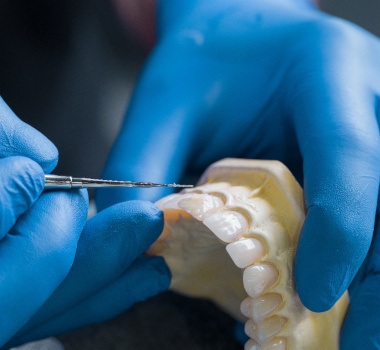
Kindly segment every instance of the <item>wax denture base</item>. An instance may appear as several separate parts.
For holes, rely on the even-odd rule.
[[[330,311],[316,314],[306,309],[301,303],[294,287],[293,272],[294,257],[305,214],[302,189],[285,166],[277,161],[226,159],[212,165],[202,177],[198,186],[164,198],[157,203],[165,214],[165,228],[159,239],[150,249],[148,254],[163,255],[172,273],[171,289],[185,295],[211,299],[232,316],[246,323],[245,330],[250,339],[246,344],[245,349],[265,350],[338,349],[340,328],[348,305],[347,292]]]

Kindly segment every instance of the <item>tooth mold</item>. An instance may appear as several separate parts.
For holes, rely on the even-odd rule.
[[[287,168],[277,161],[225,159],[210,166],[202,177],[197,187],[161,199],[157,204],[164,212],[165,224],[163,233],[154,245],[149,249],[148,254],[159,255],[164,257],[172,273],[171,289],[184,295],[210,299],[235,318],[245,323],[245,331],[250,338],[245,346],[245,350],[333,350],[339,348],[339,334],[348,304],[348,297],[346,292],[332,309],[323,313],[314,313],[305,308],[300,301],[295,289],[293,277],[293,267],[298,238],[304,220],[305,212],[302,189]]]

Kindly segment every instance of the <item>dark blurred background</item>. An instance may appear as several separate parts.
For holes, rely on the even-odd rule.
[[[380,2],[377,0],[320,0],[319,2],[323,10],[334,15],[344,18],[359,25],[380,37],[380,23],[379,19],[380,13]]]
[[[60,161],[56,173],[93,177],[99,177],[107,154],[119,128],[135,79],[146,54],[123,29],[110,3],[106,0],[48,0],[44,1],[16,0],[0,0],[0,94],[20,118],[39,129],[55,143],[60,152]],[[67,350],[86,349],[195,349],[243,349],[234,340],[232,335],[234,322],[210,303],[192,300],[169,293],[165,293],[133,308],[116,319],[101,325],[86,328],[59,337]],[[380,36],[380,0],[322,0],[321,5],[324,10],[352,21]]]
[[[67,0],[63,2],[58,0],[0,0],[0,94],[21,119],[31,124],[48,136],[56,145],[60,152],[60,159],[56,172],[81,176],[99,176],[107,154],[119,127],[134,82],[145,55],[144,51],[126,34],[109,0]],[[347,18],[380,36],[380,0],[322,0],[321,5],[326,11]]]

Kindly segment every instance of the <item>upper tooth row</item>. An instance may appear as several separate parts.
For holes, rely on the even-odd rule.
[[[248,221],[243,215],[236,211],[226,209],[222,200],[215,196],[207,194],[188,193],[181,195],[174,195],[161,205],[163,209],[174,208],[183,209],[197,219],[201,221],[221,240],[227,243],[226,249],[236,266],[244,268],[243,277],[244,288],[250,297],[242,302],[241,308],[242,314],[251,319],[246,323],[246,332],[253,340],[249,344],[249,349],[259,349],[258,344],[262,344],[275,335],[283,328],[287,321],[286,317],[278,316],[272,316],[263,321],[268,316],[283,302],[282,295],[275,293],[266,293],[277,281],[279,277],[279,272],[273,264],[265,263],[257,263],[267,254],[261,240],[254,238],[245,238],[249,228]],[[265,344],[270,349],[286,349],[286,341],[282,338],[278,338],[281,340]],[[261,345],[260,349],[265,349]]]

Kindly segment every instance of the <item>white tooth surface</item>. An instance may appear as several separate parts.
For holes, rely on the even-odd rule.
[[[184,197],[189,195],[173,194],[171,195],[170,195],[155,203],[161,209],[179,209],[178,204],[178,202]]]
[[[154,204],[160,209],[162,210],[166,207],[163,206],[171,202],[171,201],[179,196],[178,194],[174,194],[167,196],[161,199]]]
[[[257,342],[253,341],[255,340],[250,339],[245,343],[244,348],[244,350],[259,350],[259,346],[258,346]]]
[[[241,304],[241,311],[243,315],[253,320],[257,323],[261,322],[265,318],[279,306],[283,302],[282,295],[275,293],[269,293],[253,298],[247,297]]]
[[[231,243],[226,246],[226,249],[236,266],[240,268],[244,268],[257,262],[264,254],[264,248],[261,242],[253,237],[248,239],[242,239],[238,241]]]
[[[267,342],[271,338],[277,334],[285,325],[288,320],[284,317],[275,315],[269,318],[258,324],[256,324],[251,320],[247,320],[245,327],[246,334],[256,341],[260,344]]]
[[[206,194],[197,194],[188,194],[184,196],[180,199],[177,206],[183,209],[189,213],[194,217],[199,220],[203,220],[205,214],[211,210],[214,210],[223,206],[223,202],[220,198]]]
[[[242,301],[240,306],[240,310],[242,314],[246,317],[250,319],[252,319],[252,298],[248,297]]]
[[[257,264],[245,268],[243,275],[243,281],[244,287],[249,296],[253,298],[257,297],[270,287],[277,281],[278,277],[278,273],[277,269],[273,266],[268,264]]]
[[[255,324],[253,320],[250,319],[245,323],[244,330],[247,336],[251,337],[252,339],[255,333],[256,328],[257,330],[257,325]],[[256,339],[253,340],[256,341]]]
[[[223,211],[208,215],[206,214],[204,218],[203,222],[218,238],[227,243],[230,243],[234,241],[239,239],[247,230],[248,224],[244,216],[237,212],[231,211]]]
[[[266,344],[259,349],[261,350],[286,350],[287,348],[287,342],[285,338],[275,338],[272,340],[267,344]]]

